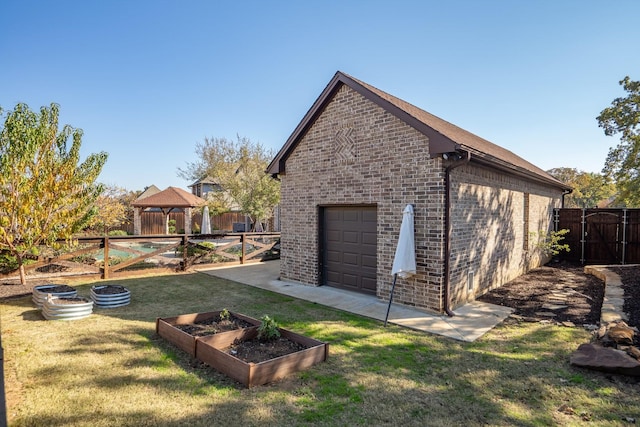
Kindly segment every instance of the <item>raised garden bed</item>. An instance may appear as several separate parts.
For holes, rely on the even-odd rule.
[[[233,312],[229,312],[229,321],[221,321],[220,317],[221,311],[198,313],[186,314],[173,317],[163,318],[156,319],[156,332],[165,339],[178,347],[192,356],[196,356],[196,341],[205,338],[213,342],[220,336],[228,336],[232,343],[234,339],[242,337],[246,329],[251,328],[255,328],[260,324],[259,320]]]
[[[131,297],[131,293],[126,287],[119,285],[106,285],[102,286],[92,286],[90,295],[96,306],[100,308],[115,308],[125,306],[130,304]]]
[[[32,300],[39,310],[42,308],[44,303],[46,300],[48,295],[51,295],[55,297],[73,297],[77,296],[77,290],[72,287],[67,285],[53,284],[47,284],[33,287],[32,296]]]
[[[249,387],[265,384],[276,380],[298,371],[306,369],[325,360],[328,355],[328,344],[287,330],[279,327],[281,339],[290,341],[290,353],[256,363],[249,361],[241,360],[241,348],[244,343],[257,341],[258,332],[256,327],[245,330],[241,337],[235,337],[225,334],[215,337],[202,337],[196,341],[196,358],[224,374]],[[256,347],[250,353],[256,353]],[[263,346],[270,346],[268,342]],[[266,354],[270,349],[265,349]],[[260,344],[252,343],[259,346]]]
[[[79,297],[75,296],[71,297],[48,297],[44,302],[42,308],[42,315],[47,320],[76,320],[85,318],[92,314],[93,306],[93,301],[83,297]]]

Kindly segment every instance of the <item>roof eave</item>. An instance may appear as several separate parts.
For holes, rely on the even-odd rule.
[[[559,181],[552,178],[548,179],[538,173],[522,168],[484,153],[469,149],[468,147],[462,147],[463,150],[471,152],[471,162],[507,173],[513,175],[526,178],[533,181],[560,189],[564,191],[573,190],[573,188]]]

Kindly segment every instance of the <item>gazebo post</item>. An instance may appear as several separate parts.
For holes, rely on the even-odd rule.
[[[136,235],[141,235],[141,222],[140,209],[142,208],[136,207],[134,209],[134,227],[133,234]]]
[[[186,208],[184,208],[185,215],[184,234],[191,234],[192,211],[192,210],[191,206]]]

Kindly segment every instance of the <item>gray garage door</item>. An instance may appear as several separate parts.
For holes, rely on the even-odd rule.
[[[377,249],[377,220],[376,207],[366,206],[357,206],[353,207],[323,207],[322,224],[322,260],[323,284],[344,289],[375,295],[376,291]]]

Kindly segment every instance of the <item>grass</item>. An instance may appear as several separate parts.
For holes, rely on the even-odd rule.
[[[574,368],[568,364],[569,354],[590,337],[583,329],[529,323],[500,325],[475,343],[465,343],[394,326],[384,328],[380,322],[198,273],[106,281],[99,284],[122,284],[132,291],[132,303],[126,307],[95,311],[91,317],[73,322],[44,321],[28,297],[1,302],[1,328],[10,426],[58,426],[210,426],[215,424],[252,426],[359,425],[447,426],[454,425],[537,426],[560,425],[627,425],[626,418],[640,420],[639,384],[624,378]],[[224,308],[258,318],[268,313],[282,326],[331,344],[329,360],[276,383],[248,390],[178,350],[155,334],[155,318],[187,313],[219,310]],[[93,283],[71,283],[85,296]]]

